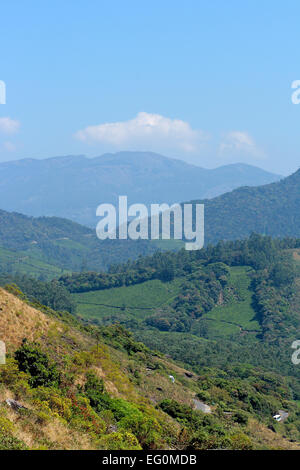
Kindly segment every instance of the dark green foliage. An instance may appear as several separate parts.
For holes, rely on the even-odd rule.
[[[27,342],[24,340],[22,345],[15,353],[15,359],[16,359],[20,370],[30,375],[29,383],[33,387],[43,386],[47,387],[52,386],[58,386],[60,381],[60,375],[55,364],[50,361],[47,355],[43,352],[41,350],[37,344]]]
[[[234,413],[233,418],[234,421],[240,424],[246,425],[247,424],[249,419],[249,415],[245,412],[241,410],[239,410]]]
[[[94,373],[90,372],[86,376],[86,382],[84,388],[84,392],[86,396],[90,401],[91,406],[98,412],[100,412],[104,409],[109,409],[111,401],[109,395],[106,393],[103,380],[98,378]]]
[[[93,290],[97,290],[108,289],[114,287],[127,286],[144,282],[151,279],[158,278],[158,274],[153,269],[149,269],[141,269],[112,274],[100,273],[94,272],[74,273],[71,275],[64,275],[59,278],[59,282],[67,288],[71,292],[85,292]]]
[[[270,274],[270,278],[274,283],[275,286],[278,287],[290,285],[294,280],[295,276],[295,269],[292,263],[285,260],[275,264]]]

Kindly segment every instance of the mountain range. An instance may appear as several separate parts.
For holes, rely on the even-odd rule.
[[[122,152],[114,154],[106,154],[96,158],[87,158],[83,156],[72,156],[58,157],[40,160],[29,159],[0,163],[0,191],[1,209],[18,212],[33,216],[56,216],[66,218],[88,226],[95,226],[97,219],[95,215],[97,206],[102,203],[110,203],[117,204],[119,195],[127,195],[129,204],[134,203],[174,203],[194,199],[212,198],[241,186],[255,186],[278,181],[281,177],[253,166],[239,163],[220,167],[215,169],[206,169],[149,152]]]
[[[98,240],[94,230],[69,220],[56,217],[32,217],[0,210],[0,238],[1,260],[0,271],[25,273],[50,278],[59,275],[61,270],[77,271],[82,270],[105,270],[111,265],[153,253],[159,248],[175,249],[181,246],[172,245],[172,241],[124,240]],[[253,232],[278,237],[299,237],[300,227],[299,205],[300,201],[300,169],[292,175],[277,182],[256,187],[243,187],[212,199],[198,199],[192,202],[205,203],[205,243],[216,243],[222,240],[231,240],[245,238]]]

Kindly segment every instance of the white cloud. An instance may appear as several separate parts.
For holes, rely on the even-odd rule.
[[[160,150],[169,148],[179,150],[186,152],[196,152],[203,141],[207,140],[207,137],[203,131],[192,129],[189,123],[178,119],[172,119],[156,114],[152,114],[144,112],[139,112],[135,118],[127,121],[99,124],[99,125],[89,126],[82,130],[79,130],[75,135],[76,138],[84,142],[91,143],[99,143],[123,150],[127,149]]]
[[[265,158],[265,155],[262,149],[259,148],[251,136],[247,132],[239,131],[232,131],[225,134],[224,138],[219,147],[219,152],[226,155],[231,154],[242,156],[243,155],[250,155],[255,158]]]
[[[105,151],[122,150],[144,150],[160,152],[174,156],[178,155],[187,161],[198,164],[209,155],[221,157],[227,159],[240,161],[245,158],[258,159],[264,159],[265,155],[248,132],[236,130],[223,134],[222,139],[211,139],[208,147],[207,142],[211,137],[202,130],[192,128],[188,122],[178,119],[172,119],[162,115],[143,112],[139,112],[134,118],[126,121],[106,123],[89,126],[76,132],[75,137],[84,143],[91,144],[100,144]]]
[[[0,118],[0,132],[6,134],[13,134],[17,132],[20,126],[20,124],[19,122],[8,117],[4,117]]]

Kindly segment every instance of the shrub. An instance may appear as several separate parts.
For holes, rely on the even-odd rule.
[[[231,438],[230,439],[231,443],[231,448],[235,450],[249,450],[253,449],[253,445],[251,440],[248,436],[243,433],[237,433],[229,437]]]
[[[144,449],[151,448],[156,448],[160,445],[160,440],[161,428],[157,421],[154,417],[150,417],[143,415],[140,411],[134,415],[132,414],[121,419],[119,423],[118,423],[120,428],[127,429],[131,431],[137,438],[140,443]]]
[[[98,412],[110,408],[110,396],[106,393],[104,385],[103,379],[99,379],[93,372],[88,372],[86,375],[86,382],[84,387],[84,391],[85,395],[89,400],[92,407]]]
[[[47,355],[41,351],[35,343],[30,344],[23,340],[23,344],[15,353],[15,358],[18,364],[19,369],[24,372],[30,374],[29,383],[32,387],[45,386],[58,386],[60,381],[59,373],[55,365],[51,363]]]
[[[6,363],[6,364],[1,366],[0,370],[0,374],[1,382],[5,383],[6,385],[11,386],[13,385],[19,380],[20,376],[20,372],[18,366],[18,364],[16,360],[12,358],[7,358]],[[25,374],[22,375],[26,376]]]
[[[140,450],[142,449],[136,437],[132,434],[123,430],[122,432],[115,432],[108,435],[102,438],[99,443],[101,449],[108,450]]]
[[[215,449],[224,449],[229,448],[230,444],[230,440],[225,436],[221,436],[211,433],[204,429],[200,429],[193,435],[186,449],[200,450]]]
[[[71,410],[72,403],[70,399],[62,396],[57,388],[53,388],[39,387],[35,389],[34,396],[37,400],[36,403],[40,402],[43,408],[49,408],[50,410],[66,420],[69,421],[72,413]]]
[[[234,421],[240,424],[247,424],[248,422],[248,415],[244,411],[240,410],[236,412],[233,417]]]

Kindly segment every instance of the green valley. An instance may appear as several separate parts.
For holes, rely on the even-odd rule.
[[[176,253],[162,253],[112,268],[108,274],[87,273],[64,275],[59,280],[71,294],[78,315],[88,323],[101,326],[113,323],[120,323],[134,332],[135,336],[153,349],[157,349],[198,370],[203,366],[217,366],[240,361],[257,365],[267,365],[271,369],[298,376],[298,370],[291,363],[290,345],[298,336],[300,302],[296,304],[298,285],[298,252],[299,240],[286,239],[281,241],[253,234],[248,240],[224,243],[193,253],[188,253],[183,250]]]

